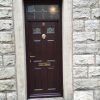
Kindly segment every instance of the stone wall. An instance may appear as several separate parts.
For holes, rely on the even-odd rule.
[[[100,100],[100,0],[73,0],[73,84],[74,96],[74,100]],[[14,33],[14,29],[13,22],[14,24],[13,13],[13,1],[11,0],[0,0],[0,100],[17,100],[16,85],[16,73],[15,62],[16,64],[15,55],[15,44]]]
[[[73,82],[74,96],[74,100],[100,100],[100,0],[73,0]]]
[[[12,7],[13,1],[11,0],[0,0],[0,100],[17,100],[16,95],[16,82],[15,78],[16,80],[15,69],[15,51],[14,36],[13,15],[12,11],[13,5]]]

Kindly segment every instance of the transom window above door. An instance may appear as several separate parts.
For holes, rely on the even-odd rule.
[[[60,17],[60,10],[58,5],[27,5],[26,10],[26,19],[31,20],[58,20]]]

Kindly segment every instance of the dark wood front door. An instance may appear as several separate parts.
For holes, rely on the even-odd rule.
[[[28,98],[46,97],[57,97],[62,96],[62,60],[62,36],[60,28],[61,28],[59,23],[58,21],[52,22],[43,22],[27,21],[26,24],[26,42],[27,64],[27,82]]]

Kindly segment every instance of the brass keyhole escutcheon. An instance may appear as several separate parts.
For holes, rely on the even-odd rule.
[[[42,34],[42,39],[46,39],[46,34]]]

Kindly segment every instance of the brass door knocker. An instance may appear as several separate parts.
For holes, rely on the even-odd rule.
[[[42,39],[46,39],[46,34],[42,34]]]

